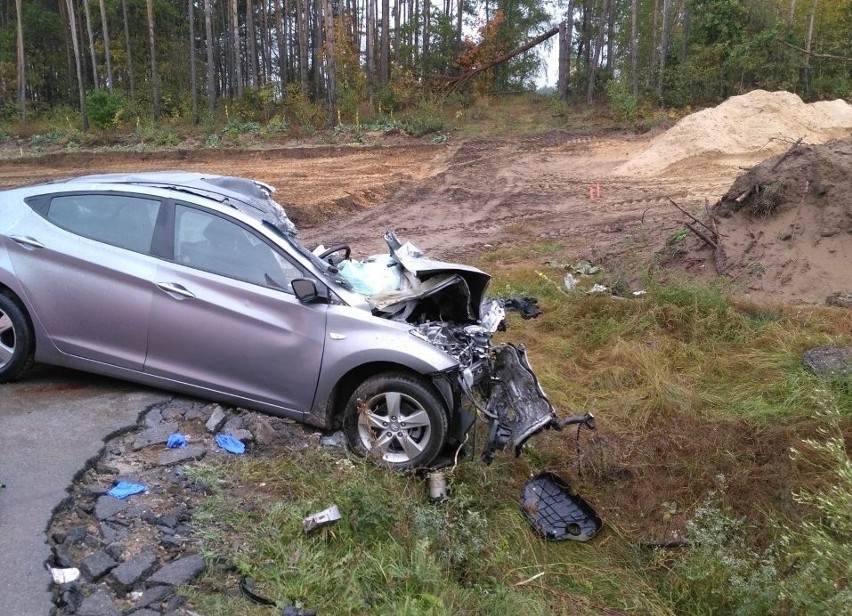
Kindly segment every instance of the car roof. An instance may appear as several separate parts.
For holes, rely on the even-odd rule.
[[[275,188],[267,184],[247,178],[174,170],[133,173],[116,173],[85,175],[52,182],[51,185],[67,184],[71,185],[84,183],[147,186],[174,190],[208,198],[232,207],[258,220],[269,223],[281,231],[291,235],[296,235],[296,229],[281,206],[272,199]]]

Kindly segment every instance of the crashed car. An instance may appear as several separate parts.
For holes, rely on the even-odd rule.
[[[75,368],[291,418],[322,428],[343,428],[350,448],[397,468],[425,468],[458,451],[478,414],[490,424],[484,457],[489,462],[497,450],[508,448],[518,453],[526,440],[537,431],[589,418],[557,419],[520,346],[491,344],[492,334],[504,325],[501,302],[485,298],[489,276],[476,268],[434,260],[388,233],[388,253],[358,262],[344,244],[311,251],[298,241],[296,228],[273,198],[273,187],[248,179],[177,171],[85,176],[0,192],[0,383],[20,378],[34,362]]]

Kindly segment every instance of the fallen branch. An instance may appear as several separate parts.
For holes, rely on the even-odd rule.
[[[784,41],[780,41],[785,45],[803,53],[806,55],[817,58],[832,59],[844,61],[848,61],[852,62],[852,57],[840,56],[832,54],[825,54],[813,52]]]
[[[449,81],[442,89],[442,91],[450,92],[456,89],[471,79],[479,73],[505,62],[518,55],[536,46],[555,35],[559,32],[559,26],[557,25],[539,36],[495,59],[489,61]]]
[[[802,136],[794,142],[792,146],[774,163],[770,169],[770,171],[774,171],[798,146],[802,143],[804,136]]]
[[[689,223],[684,223],[687,228],[691,231],[698,237],[710,246],[715,250],[718,246],[716,242],[712,240],[702,233]]]
[[[666,198],[679,210],[686,215],[696,223],[703,227],[712,234],[714,231],[704,223],[694,216],[685,210],[669,197]]]

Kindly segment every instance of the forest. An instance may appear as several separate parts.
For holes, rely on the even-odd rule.
[[[184,118],[195,122],[221,118],[225,108],[248,122],[290,116],[290,120],[322,127],[357,121],[359,114],[385,116],[430,97],[454,96],[468,101],[477,96],[531,90],[540,84],[546,50],[559,61],[559,78],[553,95],[570,103],[611,105],[629,113],[641,104],[678,107],[707,105],[756,88],[794,91],[806,100],[852,97],[852,0],[443,0],[57,0],[0,0],[0,122],[25,124],[31,118],[58,112],[76,115],[83,129],[116,127],[135,119]]]

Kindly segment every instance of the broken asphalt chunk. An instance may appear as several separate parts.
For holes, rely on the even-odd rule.
[[[169,466],[195,460],[200,460],[206,455],[207,449],[202,445],[196,445],[178,449],[171,449],[167,450],[160,455],[157,461],[158,466]]]
[[[180,586],[188,583],[204,571],[205,565],[203,557],[199,554],[192,554],[194,555],[185,556],[165,565],[151,576],[147,581],[152,584],[159,584],[169,586]]]
[[[156,566],[157,560],[154,554],[149,550],[145,550],[134,557],[122,563],[111,572],[111,577],[116,583],[117,589],[124,592],[130,591],[146,577]]]

